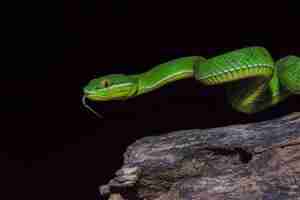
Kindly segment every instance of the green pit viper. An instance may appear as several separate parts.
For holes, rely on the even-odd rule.
[[[282,58],[275,62],[267,50],[262,47],[247,47],[218,55],[209,59],[199,56],[191,56],[179,58],[158,65],[143,73],[130,75],[122,74],[113,74],[107,75],[91,80],[83,89],[84,94],[82,100],[84,106],[99,116],[101,116],[86,104],[85,98],[94,101],[125,100],[152,91],[177,80],[188,78],[194,78],[201,83],[205,85],[216,85],[223,84],[226,89],[228,99],[233,108],[240,112],[250,114],[258,112],[266,109],[277,104],[292,95],[300,94],[300,57],[290,55]]]

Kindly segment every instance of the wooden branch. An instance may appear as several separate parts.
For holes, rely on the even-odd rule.
[[[106,185],[100,187],[100,191],[103,195],[112,194],[120,194],[117,199],[181,200],[235,200],[239,199],[248,200],[258,199],[269,200],[300,199],[300,113],[294,113],[284,117],[268,121],[241,125],[235,125],[224,127],[202,130],[195,129],[178,131],[160,136],[142,138],[129,146],[124,156],[124,164],[121,169],[116,172],[116,177]]]

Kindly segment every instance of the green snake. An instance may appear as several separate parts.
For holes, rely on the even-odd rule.
[[[231,106],[238,111],[249,114],[259,112],[277,104],[293,94],[300,94],[300,57],[290,55],[282,58],[275,62],[267,50],[262,47],[248,47],[229,52],[207,59],[200,56],[191,56],[179,58],[158,65],[143,73],[130,75],[122,74],[113,74],[107,75],[91,80],[83,89],[84,94],[82,100],[85,107],[97,114],[93,109],[86,104],[85,99],[93,101],[125,100],[152,91],[177,80],[188,78],[194,78],[201,83],[205,85],[216,85],[223,84]]]

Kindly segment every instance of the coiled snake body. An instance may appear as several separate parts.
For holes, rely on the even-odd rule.
[[[85,106],[85,98],[94,101],[125,100],[151,91],[161,87],[166,84],[180,79],[189,78],[194,78],[201,83],[207,85],[212,85],[223,84],[227,91],[228,98],[231,105],[238,111],[249,114],[258,112],[277,104],[293,94],[300,94],[300,57],[289,55],[274,62],[268,51],[262,47],[249,47],[233,51],[207,59],[199,56],[192,56],[175,59],[165,63],[156,66],[144,73],[131,75],[119,74],[112,74],[91,80],[84,88],[84,96],[83,101]]]

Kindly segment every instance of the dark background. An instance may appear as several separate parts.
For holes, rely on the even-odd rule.
[[[200,55],[208,58],[232,50],[254,45],[265,46],[276,60],[290,54],[300,55],[299,28],[299,13],[296,5],[286,4],[275,5],[245,2],[231,5],[218,2],[208,2],[195,4],[174,3],[119,2],[81,1],[75,0],[46,3],[26,3],[26,9],[21,5],[12,8],[12,15],[7,15],[7,28],[3,29],[7,36],[2,39],[9,44],[4,47],[6,64],[2,65],[1,82],[1,121],[2,131],[0,143],[1,175],[4,184],[3,191],[9,191],[10,195],[32,196],[47,199],[82,199],[89,195],[83,191],[106,183],[114,176],[114,172],[122,165],[122,155],[128,145],[145,136],[162,134],[171,131],[196,128],[208,128],[232,124],[259,121],[281,116],[299,109],[297,103],[300,97],[292,97],[278,106],[255,115],[250,116],[239,113],[232,109],[225,98],[225,92],[223,86],[205,87],[193,80],[183,80],[151,93],[123,102],[90,103],[94,108],[105,116],[101,121],[81,106],[82,87],[92,78],[111,73],[139,73],[149,69],[153,66],[174,58],[193,55]],[[6,190],[7,186],[13,190]]]

